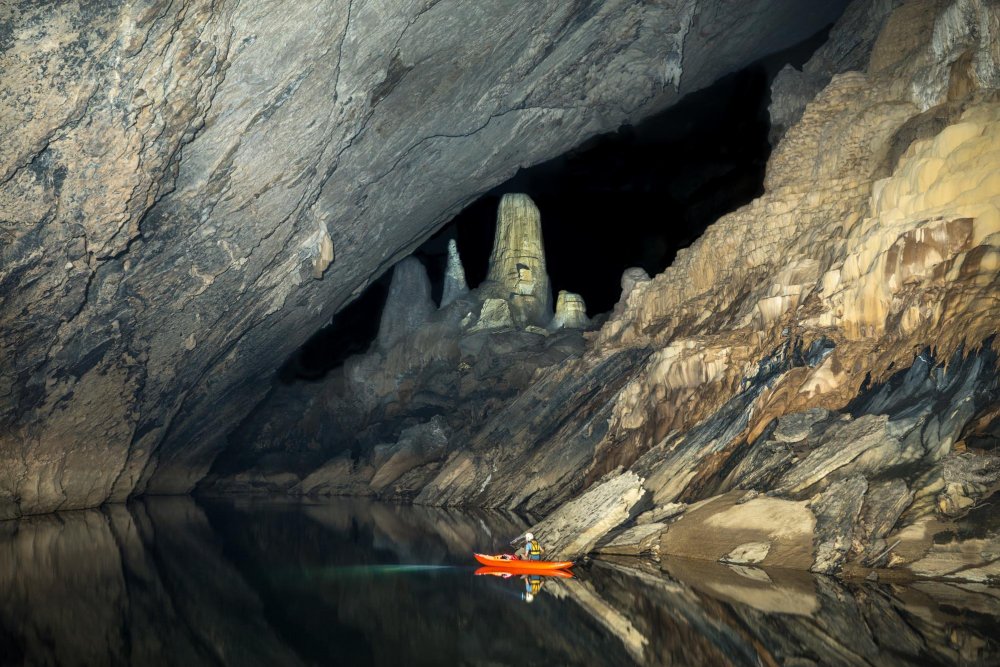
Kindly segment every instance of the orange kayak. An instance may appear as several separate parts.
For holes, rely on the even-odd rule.
[[[498,576],[504,578],[515,576],[524,576],[526,575],[533,576],[565,578],[573,578],[573,574],[565,570],[542,570],[519,567],[515,565],[501,567],[492,567],[484,566],[477,569],[474,574],[478,576],[487,575]]]
[[[505,569],[513,566],[531,572],[537,572],[549,570],[565,570],[573,566],[573,562],[569,561],[538,561],[517,559],[507,554],[492,556],[476,553],[474,555],[477,561],[483,565],[490,567],[494,567]]]

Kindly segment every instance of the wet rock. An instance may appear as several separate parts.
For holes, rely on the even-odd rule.
[[[754,564],[759,563],[767,557],[771,546],[770,542],[749,542],[738,546],[720,559],[722,562],[736,564]]]
[[[586,304],[580,295],[561,289],[557,298],[555,315],[546,329],[550,331],[566,328],[575,329],[585,329],[591,324],[586,312]]]
[[[431,285],[426,270],[421,262],[414,257],[408,257],[396,265],[385,306],[382,313],[377,338],[379,349],[386,350],[392,348],[399,340],[417,331],[430,317],[435,309],[431,296]]]
[[[455,239],[450,239],[448,245],[448,257],[441,301],[442,308],[469,293],[463,264],[459,255]]]
[[[589,552],[603,536],[635,516],[637,507],[645,496],[641,478],[633,473],[622,473],[596,484],[577,498],[565,504],[531,529],[538,539],[545,546],[547,556],[554,559],[573,560]]]
[[[594,553],[617,555],[644,556],[658,558],[660,543],[660,535],[666,527],[665,523],[651,523],[647,522],[627,529],[600,543],[593,549]]]
[[[486,280],[478,289],[483,295],[507,300],[515,324],[521,327],[529,325],[545,327],[552,318],[551,289],[547,272],[539,211],[532,200],[525,194],[506,194],[501,199],[497,214],[496,231]]]
[[[702,502],[689,508],[682,517],[668,526],[661,539],[661,554],[716,561],[722,560],[742,546],[749,543],[770,545],[763,559],[759,562],[763,565],[807,569],[813,562],[813,540],[817,519],[804,502],[765,497],[760,497],[738,504],[741,493],[732,492]]]

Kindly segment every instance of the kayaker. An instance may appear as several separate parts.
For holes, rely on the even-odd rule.
[[[544,551],[532,533],[528,532],[524,534],[525,542],[523,549],[516,552],[518,556],[525,560],[541,560],[541,557]]]

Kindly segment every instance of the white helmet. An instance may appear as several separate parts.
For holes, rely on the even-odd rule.
[[[525,594],[524,598],[527,603],[529,603],[533,602],[534,598],[533,594],[529,592],[530,593],[525,593]]]
[[[530,532],[526,532],[528,533],[525,533],[525,540],[530,542],[534,539],[534,535]]]

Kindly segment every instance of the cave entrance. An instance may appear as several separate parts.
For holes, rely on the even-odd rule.
[[[455,238],[470,287],[476,287],[486,278],[499,201],[504,193],[527,193],[539,207],[552,294],[565,290],[581,294],[591,317],[610,310],[620,297],[620,279],[625,268],[640,267],[653,277],[672,263],[678,251],[692,244],[710,224],[763,194],[763,182],[770,152],[768,108],[771,82],[785,64],[800,68],[827,39],[829,26],[800,44],[762,59],[687,96],[668,109],[639,124],[593,138],[568,153],[538,165],[520,170],[513,178],[480,196],[414,252],[429,271],[434,301],[440,302],[450,240]],[[391,275],[389,271],[305,344],[281,370],[283,381],[319,379],[354,353],[365,351],[374,339]]]

